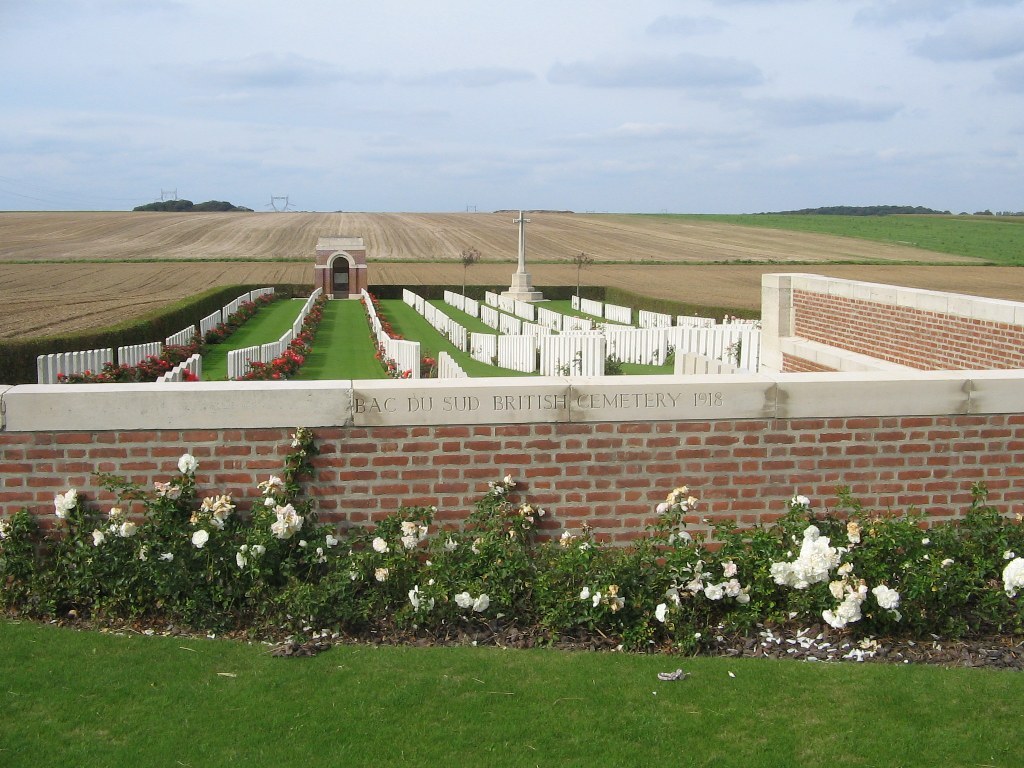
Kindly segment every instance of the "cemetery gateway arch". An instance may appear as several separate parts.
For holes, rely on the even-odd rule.
[[[359,298],[362,291],[368,287],[367,280],[366,249],[362,238],[342,236],[319,237],[316,247],[316,257],[314,269],[314,286],[322,289],[323,293],[333,299]]]

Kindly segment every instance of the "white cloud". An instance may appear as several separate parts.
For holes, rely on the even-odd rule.
[[[962,12],[977,9],[1010,7],[1020,5],[1021,0],[874,0],[857,12],[855,19],[860,22],[885,26],[896,23],[923,21],[942,21]]]
[[[537,79],[535,74],[527,70],[498,67],[477,67],[443,71],[417,77],[404,79],[404,82],[414,85],[465,87],[471,88],[488,87],[512,83],[532,82]]]
[[[640,56],[627,60],[593,60],[553,65],[548,74],[548,80],[554,84],[601,88],[639,88],[694,89],[739,87],[757,85],[764,81],[760,70],[750,62],[730,57],[716,57],[685,53],[672,56]]]
[[[934,61],[979,61],[1005,58],[1024,52],[1024,19],[1007,19],[993,16],[980,19],[971,19],[953,24],[944,31],[924,37],[913,46],[913,50],[919,55]]]
[[[348,71],[328,62],[308,58],[291,53],[281,54],[269,52],[261,52],[237,59],[209,61],[196,67],[194,77],[198,81],[235,89],[283,89],[320,87],[340,82],[348,82],[365,84],[385,81],[389,77],[382,72]]]
[[[647,26],[646,32],[652,36],[667,37],[683,37],[696,36],[720,32],[728,28],[728,24],[721,19],[707,16],[694,16],[664,15],[657,18]]]
[[[771,98],[752,100],[745,103],[767,122],[782,126],[820,126],[824,125],[857,122],[884,122],[894,117],[901,109],[901,105],[885,102],[871,102],[832,96],[814,96],[797,98]]]
[[[996,82],[1001,89],[1013,93],[1020,93],[1024,94],[1024,60],[1019,60],[1012,63],[1001,66],[996,69],[993,74]]]

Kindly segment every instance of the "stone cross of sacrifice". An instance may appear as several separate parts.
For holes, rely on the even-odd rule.
[[[523,211],[520,209],[518,218],[512,222],[519,225],[518,256],[518,263],[517,272],[522,273],[526,273],[526,240],[525,225],[531,221],[523,216]]]

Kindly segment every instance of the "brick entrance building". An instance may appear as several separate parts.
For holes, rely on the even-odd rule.
[[[367,288],[366,248],[361,237],[332,236],[319,238],[317,242],[314,281],[315,287],[321,288],[326,296],[335,299],[358,298],[362,290]]]

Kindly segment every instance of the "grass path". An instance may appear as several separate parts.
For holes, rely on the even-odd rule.
[[[264,646],[201,638],[121,636],[0,620],[0,642],[6,660],[0,672],[0,765],[11,768],[53,765],[94,766],[373,766],[480,765],[495,766],[700,766],[765,768],[783,766],[989,766],[1003,768],[1024,764],[1024,741],[1019,728],[1019,674],[1005,671],[868,664],[820,664],[748,659],[718,659],[535,650],[339,646],[312,658],[273,658]],[[685,681],[659,682],[656,673],[681,667],[691,675]]]
[[[324,315],[311,351],[296,378],[302,380],[357,379],[374,379],[387,378],[382,367],[375,357],[376,349],[366,322],[362,302],[355,300],[337,300],[327,302],[324,306]]]
[[[291,328],[304,303],[304,299],[293,299],[289,300],[279,300],[259,309],[256,314],[225,341],[208,347],[209,351],[203,357],[203,379],[209,381],[224,380],[227,376],[227,352],[243,348],[275,341]]]

